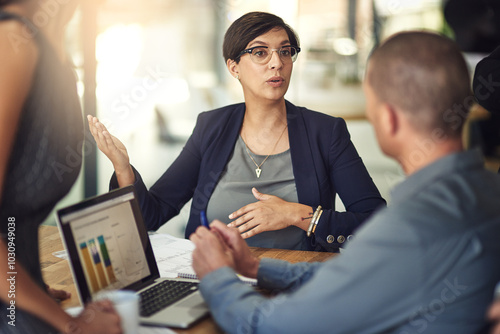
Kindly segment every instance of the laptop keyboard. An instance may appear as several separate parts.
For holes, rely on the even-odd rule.
[[[141,305],[140,315],[143,317],[148,317],[169,305],[198,290],[198,283],[196,282],[175,281],[171,280],[166,280],[140,293]]]

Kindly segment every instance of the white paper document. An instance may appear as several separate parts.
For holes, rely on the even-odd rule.
[[[190,240],[178,238],[167,234],[151,234],[150,238],[153,250],[160,274],[161,277],[167,277],[174,278],[178,276],[178,273],[188,272],[192,272],[192,253],[194,249],[194,245]]]

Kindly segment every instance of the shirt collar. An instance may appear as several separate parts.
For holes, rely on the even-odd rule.
[[[393,199],[393,203],[404,201],[427,186],[448,175],[469,170],[484,168],[484,160],[480,150],[469,150],[448,155],[419,170],[408,177],[405,181],[395,187],[391,192],[391,198]]]

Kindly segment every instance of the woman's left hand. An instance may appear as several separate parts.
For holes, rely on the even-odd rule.
[[[57,301],[63,301],[68,299],[71,298],[71,293],[64,290],[60,290],[52,288],[48,285],[46,284],[47,291],[50,296]]]
[[[252,192],[254,196],[258,201],[245,206],[230,214],[229,218],[234,220],[228,226],[233,227],[237,227],[243,238],[248,238],[263,232],[283,229],[289,226],[294,225],[306,230],[308,226],[308,220],[312,214],[312,208],[301,204],[288,202],[276,196],[260,193],[256,188],[252,188]]]

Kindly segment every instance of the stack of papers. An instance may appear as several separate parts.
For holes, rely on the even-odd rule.
[[[190,240],[174,237],[168,234],[151,234],[149,235],[156,261],[158,266],[161,277],[166,277],[173,278],[178,277],[178,273],[192,272],[192,253],[194,249],[194,245]]]
[[[180,277],[194,279],[198,279],[192,267],[192,253],[194,249],[194,245],[190,240],[186,239],[177,238],[167,234],[152,234],[150,237],[154,254],[157,262],[161,277]],[[238,275],[241,280],[251,285],[256,285],[257,281],[258,280]]]

